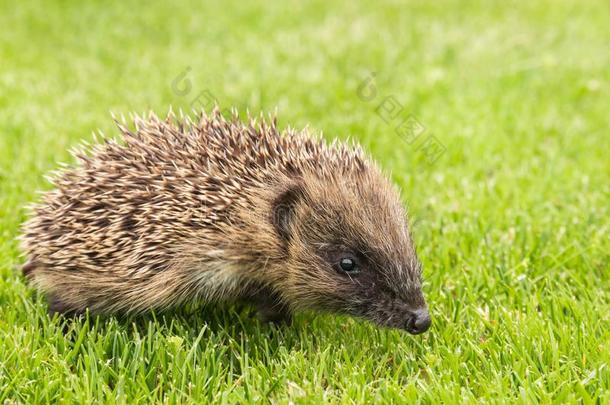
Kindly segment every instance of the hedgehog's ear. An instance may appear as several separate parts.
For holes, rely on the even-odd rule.
[[[291,228],[295,210],[297,205],[303,196],[303,190],[301,182],[294,182],[283,189],[275,199],[272,206],[271,220],[281,240],[287,243],[291,237]]]

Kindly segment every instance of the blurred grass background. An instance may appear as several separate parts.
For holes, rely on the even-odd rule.
[[[436,401],[610,402],[609,164],[610,9],[606,1],[464,2],[450,0],[371,3],[315,2],[161,2],[0,2],[0,403],[169,402],[245,401],[302,402]],[[163,115],[171,107],[188,111],[201,92],[212,95],[223,106],[256,113],[278,111],[280,127],[309,125],[329,138],[356,138],[402,187],[424,268],[425,289],[433,316],[433,327],[425,336],[414,337],[345,318],[300,314],[290,330],[260,325],[246,310],[181,310],[175,316],[149,317],[132,321],[91,319],[69,325],[47,317],[45,303],[29,289],[15,269],[21,263],[16,239],[25,214],[24,205],[36,199],[36,190],[49,188],[43,176],[60,162],[72,162],[67,150],[100,129],[107,134],[116,133],[110,115],[152,110]],[[375,110],[385,97],[393,97],[447,149],[434,164],[429,164],[423,151],[405,141]],[[369,102],[360,98],[357,87],[374,73],[377,96]]]

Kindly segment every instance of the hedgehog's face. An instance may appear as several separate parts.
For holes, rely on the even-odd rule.
[[[372,173],[354,183],[321,181],[307,178],[291,188],[278,199],[276,206],[276,225],[279,235],[286,247],[285,277],[281,279],[281,289],[295,305],[353,315],[367,319],[379,325],[404,329],[414,334],[422,333],[430,327],[430,320],[421,288],[421,265],[417,258],[407,227],[405,215],[397,195],[384,179],[376,173]]]

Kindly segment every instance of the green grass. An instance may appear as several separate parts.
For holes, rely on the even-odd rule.
[[[305,6],[299,2],[255,3],[228,0],[217,6],[192,1],[171,5],[160,2],[116,4],[66,1],[2,3],[0,7],[0,338],[0,403],[186,402],[221,401],[331,402],[410,401],[610,402],[610,173],[608,116],[610,112],[610,9],[605,1],[481,2],[441,1],[360,5],[318,1]],[[21,262],[16,238],[26,214],[23,206],[37,198],[36,190],[49,188],[43,176],[61,161],[71,161],[68,151],[98,128],[108,134],[114,131],[109,112],[167,112],[169,105],[187,110],[193,98],[208,90],[223,107],[235,106],[242,111],[278,111],[281,127],[311,125],[329,137],[355,138],[386,168],[401,187],[414,223],[413,230],[424,266],[425,290],[433,316],[433,328],[423,336],[414,337],[347,318],[300,313],[291,329],[279,329],[259,324],[247,309],[187,309],[169,317],[150,316],[135,320],[91,319],[67,325],[46,315],[46,306],[15,270]],[[405,141],[375,112],[380,101],[393,95],[447,150],[433,165],[421,150]],[[367,102],[358,97],[358,85],[374,71],[377,98]],[[189,93],[175,92],[171,83],[188,67]]]

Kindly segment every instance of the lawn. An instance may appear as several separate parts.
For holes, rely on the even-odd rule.
[[[478,2],[421,1],[363,5],[343,2],[247,2],[228,0],[216,5],[197,2],[78,2],[66,1],[0,3],[0,403],[181,403],[224,402],[364,403],[373,401],[418,402],[610,402],[610,131],[610,9],[605,1]],[[301,313],[289,329],[260,324],[248,308],[191,308],[134,319],[86,319],[71,323],[47,316],[45,302],[26,283],[17,270],[22,262],[16,237],[28,211],[24,207],[50,186],[43,176],[63,162],[72,162],[68,149],[92,138],[92,131],[116,134],[110,115],[198,108],[214,101],[224,108],[278,113],[280,127],[309,125],[329,138],[357,139],[401,187],[424,268],[425,288],[434,326],[421,337],[379,328],[357,319]]]

